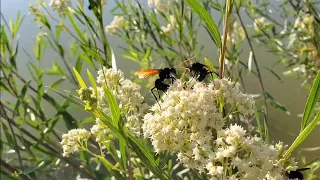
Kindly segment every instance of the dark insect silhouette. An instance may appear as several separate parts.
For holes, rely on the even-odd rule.
[[[175,68],[166,68],[162,69],[148,69],[142,70],[135,72],[135,75],[139,76],[139,78],[145,78],[151,76],[155,76],[153,75],[159,74],[159,78],[155,80],[155,85],[151,90],[152,93],[160,107],[160,103],[159,105],[158,100],[159,97],[160,100],[160,95],[159,90],[163,92],[165,92],[168,90],[169,86],[169,85],[164,83],[164,82],[166,79],[170,79],[171,81],[171,83],[173,83],[175,79],[176,72]],[[155,88],[158,91],[158,99],[157,97],[156,96],[153,91],[154,91]]]
[[[212,73],[213,73],[217,74],[216,73],[212,71],[205,65],[201,63],[197,62],[196,63],[192,63],[191,65],[187,67],[188,71],[190,71],[193,76],[193,78],[195,78],[199,81],[203,81],[207,76],[208,75],[210,74],[212,77]]]
[[[202,81],[210,74],[213,78],[212,73],[216,73],[214,74],[219,75],[215,72],[211,71],[209,67],[201,63],[197,62],[195,63],[193,63],[188,66],[184,68],[189,73],[191,73],[193,78],[197,79],[197,81]],[[186,60],[179,64],[183,64],[188,61],[194,58],[195,57],[193,57]],[[184,76],[184,75],[185,74],[181,75]],[[180,68],[182,68],[181,66]]]
[[[303,175],[301,171],[304,171],[309,169],[311,168],[300,168],[302,169],[298,169],[294,171],[289,171],[284,174],[290,179],[296,179],[294,178],[301,180],[303,180]]]

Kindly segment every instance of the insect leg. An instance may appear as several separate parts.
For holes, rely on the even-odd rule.
[[[152,93],[155,98],[157,103],[158,103],[158,104],[161,109],[160,103],[159,105],[158,99],[154,93],[153,90],[156,89],[156,87],[153,87],[151,90]],[[158,93],[159,93],[158,89],[157,89]],[[159,95],[160,97],[160,94]]]

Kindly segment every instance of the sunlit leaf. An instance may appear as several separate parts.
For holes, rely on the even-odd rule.
[[[97,85],[93,76],[89,70],[87,68],[87,74],[90,82],[94,90],[96,96],[98,97],[98,94]]]
[[[81,76],[75,68],[73,66],[73,70],[79,83],[81,88],[87,88],[87,87],[84,81]]]
[[[222,46],[221,40],[221,36],[219,32],[218,28],[214,22],[211,16],[206,10],[206,9],[202,7],[198,0],[186,0],[186,1],[193,10],[198,14],[201,19],[206,25],[206,27],[210,33],[214,41],[218,47],[220,49]]]
[[[301,131],[306,127],[310,120],[313,114],[313,112],[318,101],[319,101],[320,95],[320,72],[319,70],[315,79],[311,90],[306,104],[305,107],[301,124]]]
[[[302,143],[313,130],[317,125],[320,120],[320,111],[318,111],[317,115],[315,117],[312,121],[312,122],[308,124],[308,126],[301,131],[299,135],[291,145],[290,147],[283,156],[284,159],[288,159],[293,151]]]
[[[120,119],[120,110],[117,102],[114,96],[110,90],[105,87],[103,87],[104,92],[107,99],[108,100],[109,108],[111,112],[113,123],[117,126]]]

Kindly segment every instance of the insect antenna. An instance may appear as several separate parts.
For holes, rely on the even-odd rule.
[[[179,64],[175,67],[182,65],[181,64],[187,63],[186,62],[191,60],[195,58],[195,56],[190,58],[189,58],[183,61]],[[186,68],[186,65],[185,66]]]

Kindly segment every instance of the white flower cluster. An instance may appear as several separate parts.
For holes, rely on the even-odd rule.
[[[232,26],[230,30],[230,33],[227,34],[227,42],[229,45],[233,44],[238,43],[244,40],[246,36],[245,33],[245,32],[242,26],[238,26],[240,25],[235,21]]]
[[[168,9],[172,3],[172,0],[148,0],[148,3],[149,7],[153,7],[154,8],[158,11],[164,11]]]
[[[84,129],[71,129],[67,134],[63,134],[62,139],[63,140],[59,143],[62,145],[63,151],[63,156],[67,156],[67,157],[71,154],[78,151],[81,147],[85,147],[87,142],[90,137],[90,132]]]
[[[285,163],[279,160],[280,155],[286,148],[282,143],[278,143],[275,145],[266,145],[261,138],[245,136],[246,131],[240,126],[236,125],[232,125],[228,128],[218,131],[217,138],[214,142],[216,150],[209,155],[208,163],[205,167],[211,176],[224,179],[223,176],[228,173],[227,167],[232,167],[237,170],[231,175],[238,179],[246,179],[250,180],[261,179],[269,180],[274,179],[279,180],[284,179],[284,174],[288,169],[285,168]],[[291,171],[297,168],[295,163],[293,161],[289,163]],[[220,169],[220,174],[216,173],[216,169]]]
[[[97,83],[101,85],[107,85],[105,86],[111,89],[115,89],[119,84],[120,80],[122,80],[124,76],[123,72],[121,71],[116,71],[110,68],[111,69],[107,69],[106,67],[104,67],[98,71],[97,74],[98,74],[97,79]]]
[[[170,21],[170,23],[166,25],[168,26],[161,26],[161,29],[163,33],[167,35],[167,34],[176,29],[177,25],[178,25],[176,19],[174,15],[170,15],[169,19]]]
[[[304,42],[307,40],[309,40],[313,37],[314,37],[315,32],[314,27],[314,18],[313,16],[309,14],[305,14],[304,16],[300,17],[297,18],[295,22],[294,27],[291,31],[291,33],[289,37],[288,48],[290,48],[295,45],[296,46],[301,44],[294,43],[298,40],[300,40]],[[308,46],[312,46],[310,43]],[[316,49],[315,47],[314,49]]]
[[[254,29],[257,33],[261,33],[262,31],[262,30],[266,32],[269,32],[267,31],[274,25],[264,17],[261,17],[254,20]]]
[[[126,22],[126,21],[123,16],[115,16],[113,20],[110,25],[107,25],[105,29],[106,32],[111,34],[113,35],[117,32],[118,28],[125,26]]]
[[[74,11],[71,7],[71,1],[69,0],[51,0],[49,4],[49,6],[51,6],[55,11],[59,13],[64,13],[62,12],[68,11],[72,12]]]
[[[100,143],[101,144],[107,143],[107,144],[111,142],[113,138],[112,132],[98,117],[96,120],[96,124],[92,126],[92,128],[90,130],[92,134],[96,137],[96,142]]]
[[[123,74],[120,70],[116,71],[112,69],[106,69],[104,66],[103,70],[98,71],[97,81],[100,85],[104,85],[108,88],[112,90],[119,104],[119,107],[121,110],[122,115],[126,118],[126,126],[134,133],[139,137],[141,133],[141,127],[143,122],[142,120],[144,115],[149,108],[149,107],[144,101],[144,97],[140,93],[140,85],[137,84],[128,79],[124,79]],[[99,97],[98,104],[99,108],[103,109],[108,114],[108,104],[102,99],[105,99],[103,89],[99,86]]]
[[[160,102],[160,107],[157,104],[152,107],[152,113],[145,114],[143,127],[144,137],[149,137],[157,153],[169,151],[178,153],[178,158],[187,168],[194,168],[211,175],[212,179],[236,179],[242,177],[245,179],[258,179],[263,176],[264,178],[275,177],[284,172],[283,166],[279,165],[278,158],[279,152],[276,147],[264,145],[262,140],[256,137],[255,138],[245,137],[245,131],[239,126],[233,125],[226,129],[226,117],[224,113],[228,115],[234,112],[238,112],[245,116],[253,114],[253,98],[237,89],[232,82],[227,79],[220,79],[208,84],[197,82],[193,79],[188,82],[184,83],[178,80],[171,86]],[[229,112],[223,112],[221,107],[223,103],[225,107],[232,110]],[[244,161],[240,164],[233,164],[240,161]],[[234,171],[229,167],[235,167]],[[252,171],[253,176],[249,176]]]

